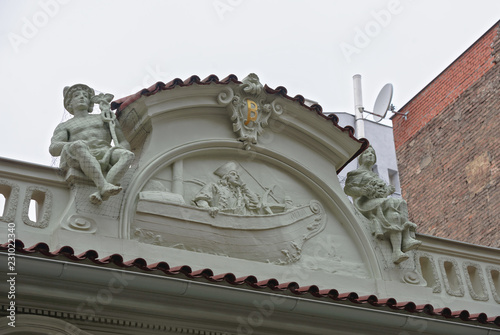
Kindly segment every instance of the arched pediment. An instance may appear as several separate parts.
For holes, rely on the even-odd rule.
[[[182,145],[158,155],[143,166],[131,181],[128,187],[126,202],[123,207],[121,231],[122,237],[161,246],[277,264],[304,263],[310,257],[321,258],[314,246],[321,245],[330,255],[324,258],[324,266],[334,268],[344,261],[364,267],[364,275],[378,277],[378,265],[369,240],[353,214],[349,203],[337,184],[336,188],[302,164],[268,148],[258,147],[251,151],[242,150],[237,142],[225,140],[205,140]],[[252,214],[226,211],[222,208],[213,218],[208,210],[197,205],[195,201],[202,190],[217,183],[220,179],[214,172],[228,163],[234,163],[237,167],[242,183],[259,199],[259,211]]]
[[[336,172],[363,150],[367,142],[354,139],[350,129],[342,128],[301,101],[293,100],[278,91],[272,92],[261,85],[254,74],[239,82],[181,85],[140,97],[120,110],[120,121],[138,159],[122,204],[119,233],[122,238],[163,247],[274,264],[300,266],[314,260],[314,268],[327,268],[331,271],[357,272],[360,277],[380,278],[380,270],[369,236],[356,217],[349,201],[340,186]],[[232,169],[239,180],[232,185],[228,174]]]

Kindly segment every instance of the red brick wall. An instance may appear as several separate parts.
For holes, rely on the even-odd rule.
[[[498,32],[498,24],[483,36],[453,63],[403,107],[398,111],[404,113],[408,112],[409,117],[406,121],[401,115],[396,115],[393,119],[395,145],[396,149],[405,143],[447,106],[454,101],[468,88],[486,73],[493,66],[492,43]]]
[[[408,120],[403,120],[399,117],[394,122],[394,131],[401,185],[403,197],[408,201],[410,220],[418,224],[418,232],[493,247],[500,247],[500,91],[499,36],[500,30],[497,24],[479,40],[454,63],[405,106],[403,110],[409,110]]]

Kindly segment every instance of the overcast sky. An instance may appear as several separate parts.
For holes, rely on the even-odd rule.
[[[214,73],[221,79],[233,73],[241,80],[250,72],[256,73],[263,83],[272,87],[285,86],[291,96],[299,94],[320,104],[325,112],[353,111],[352,75],[359,73],[363,78],[363,96],[365,108],[371,110],[378,92],[388,81],[394,85],[393,103],[397,108],[402,106],[443,70],[496,22],[500,17],[500,0],[494,0],[365,0],[361,1],[345,0],[202,0],[190,1],[180,0],[142,1],[42,0],[34,1],[0,0],[0,90],[2,98],[0,144],[0,156],[51,166],[52,159],[48,151],[51,135],[58,123],[69,116],[63,107],[62,91],[64,86],[83,82],[99,91],[113,94],[118,98],[131,94],[158,81],[167,82],[177,77],[183,79],[195,74],[202,78]]]

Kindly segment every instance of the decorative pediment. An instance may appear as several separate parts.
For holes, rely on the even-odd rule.
[[[168,84],[158,84],[150,88],[148,93],[121,100],[118,120],[137,157],[136,172],[131,176],[120,216],[120,237],[148,245],[184,252],[219,256],[282,265],[290,264],[329,271],[343,271],[365,276],[378,271],[373,251],[362,227],[358,224],[348,200],[340,186],[336,173],[365,148],[366,142],[355,139],[349,129],[339,127],[334,118],[328,118],[303,103],[303,99],[288,97],[284,89],[274,90],[262,85],[255,74],[251,74],[239,82],[234,75],[222,80],[210,77],[203,81],[193,77],[185,81],[175,80]]]

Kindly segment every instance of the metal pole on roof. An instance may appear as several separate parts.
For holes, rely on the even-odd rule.
[[[353,76],[354,99],[355,119],[355,134],[358,139],[365,137],[365,133],[363,115],[362,111],[363,109],[362,93],[361,78],[361,74],[357,74]]]

